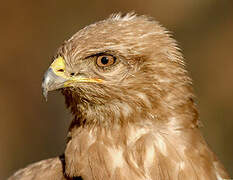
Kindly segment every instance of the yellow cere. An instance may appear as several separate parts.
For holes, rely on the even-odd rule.
[[[65,64],[64,59],[60,56],[54,60],[50,67],[51,67],[56,75],[61,77],[66,78],[64,71],[65,73]]]
[[[63,78],[67,80],[64,83],[64,87],[69,87],[74,86],[72,85],[76,82],[93,82],[100,83],[104,80],[96,78],[86,78],[78,76],[68,77],[67,76],[65,73],[65,63],[63,58],[59,56],[58,58],[54,60],[50,67],[51,68],[52,68],[54,73],[58,76]]]

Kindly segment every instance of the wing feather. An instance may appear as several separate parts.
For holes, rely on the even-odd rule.
[[[42,179],[47,180],[45,179],[52,180],[65,180],[65,178],[63,176],[62,164],[58,157],[54,158],[53,158],[34,163],[30,165],[25,168],[18,171],[10,177],[9,176],[8,180],[40,180]]]

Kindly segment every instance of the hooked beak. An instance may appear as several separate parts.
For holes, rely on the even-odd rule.
[[[47,102],[47,96],[49,91],[57,90],[63,88],[67,87],[71,87],[78,83],[85,82],[94,82],[98,83],[102,82],[102,79],[90,78],[83,77],[82,75],[72,76],[65,72],[65,63],[63,58],[61,57],[57,57],[59,58],[55,59],[47,71],[45,72],[42,84],[42,89],[43,95]]]
[[[42,89],[43,95],[47,102],[47,96],[49,91],[51,91],[65,87],[64,86],[65,81],[66,83],[66,79],[62,77],[57,76],[54,72],[52,68],[50,68],[45,72],[42,84]]]

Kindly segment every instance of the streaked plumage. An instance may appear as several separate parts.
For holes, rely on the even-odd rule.
[[[60,89],[64,95],[67,106],[71,111],[73,118],[67,138],[67,143],[64,155],[64,161],[57,159],[43,161],[38,164],[29,166],[10,178],[10,180],[19,179],[23,180],[30,179],[40,179],[44,176],[48,179],[72,179],[97,180],[107,179],[126,180],[145,180],[152,179],[156,180],[171,179],[197,179],[214,180],[228,177],[223,167],[209,148],[200,133],[198,114],[194,100],[191,80],[185,70],[183,58],[175,42],[164,28],[155,21],[145,16],[137,16],[133,14],[122,16],[118,14],[89,26],[79,31],[59,48],[53,63],[46,74],[43,83],[44,96],[51,90]]]

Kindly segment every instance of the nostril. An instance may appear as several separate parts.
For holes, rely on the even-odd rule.
[[[70,73],[71,76],[74,76],[76,74],[74,73]]]
[[[57,70],[60,72],[64,72],[64,70],[62,69]]]

